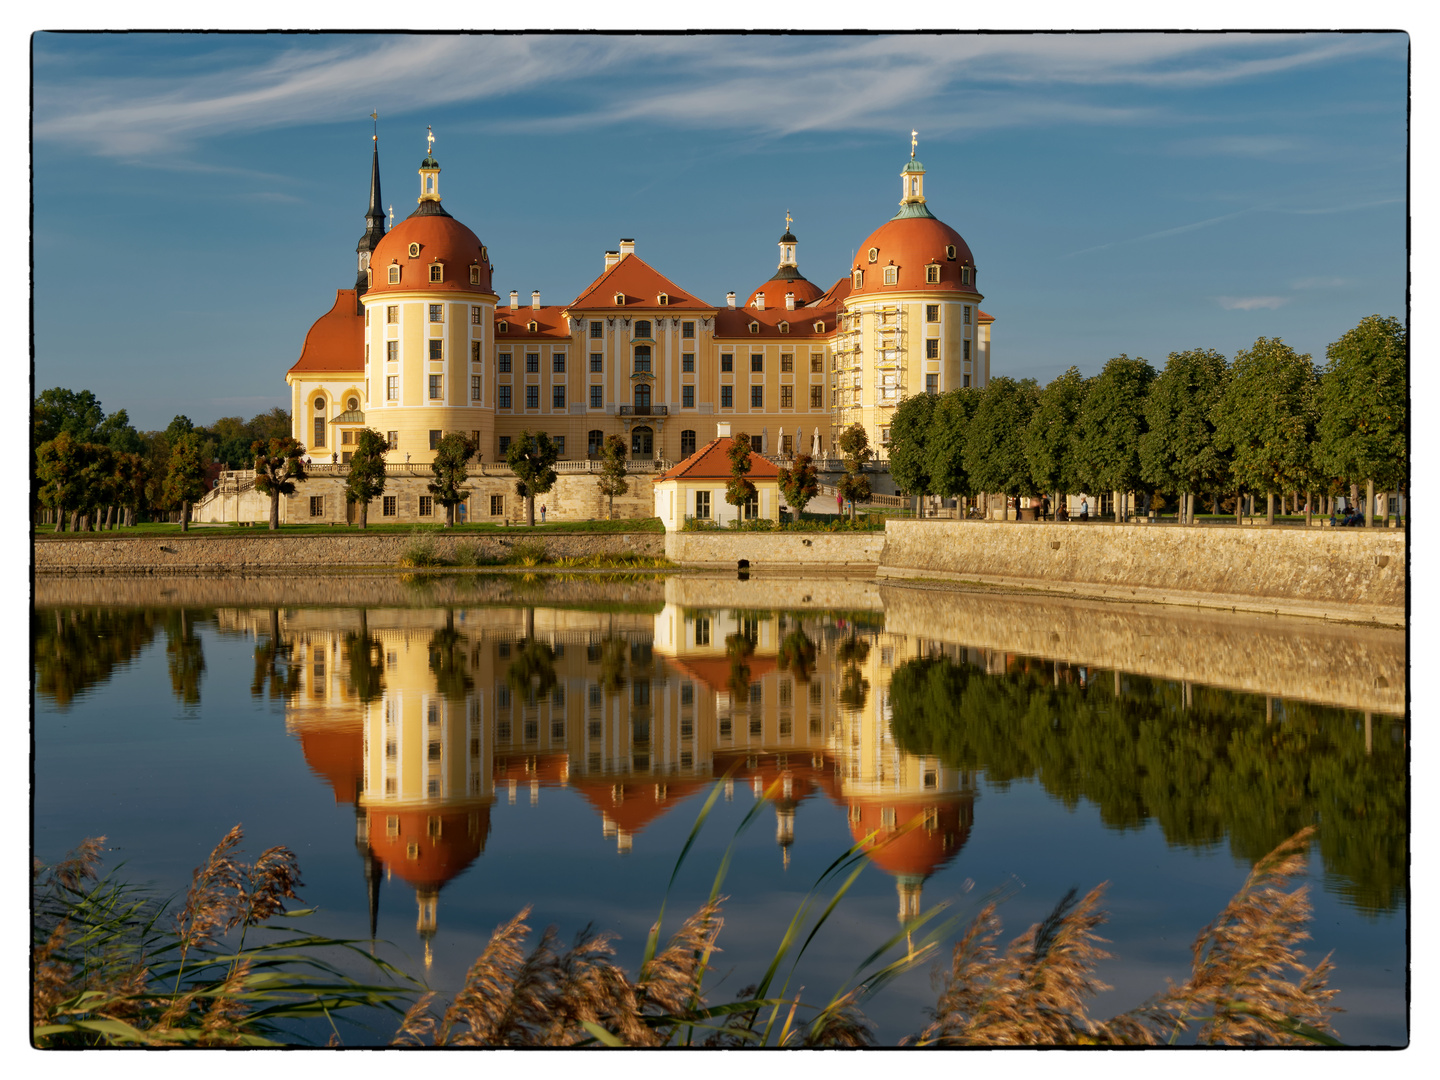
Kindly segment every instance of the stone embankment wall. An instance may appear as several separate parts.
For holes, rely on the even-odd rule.
[[[1139,674],[1333,706],[1400,715],[1405,712],[1406,662],[1405,635],[1400,629],[1339,625],[1268,614],[1223,612],[977,590],[970,594],[931,584],[879,584],[887,631],[937,641]]]
[[[1206,527],[891,520],[887,528],[887,545],[878,574],[883,578],[936,578],[1130,600],[1296,614],[1393,624],[1403,623],[1406,585],[1405,534],[1397,530]]]
[[[36,574],[203,573],[268,569],[288,571],[398,566],[400,557],[417,539],[409,533],[314,535],[280,535],[242,530],[200,529],[190,534],[159,537],[89,534],[82,537],[37,538],[33,547]],[[504,559],[516,543],[541,544],[552,558],[633,552],[651,556],[663,555],[664,537],[659,533],[521,533],[515,534],[426,532],[439,556],[452,559],[459,544],[471,546],[481,558]]]
[[[886,543],[886,534],[882,532],[814,533],[787,532],[702,531],[698,532],[672,532],[665,535],[665,555],[675,562],[694,567],[737,569],[741,560],[747,560],[749,569],[795,566],[870,569],[878,564]]]

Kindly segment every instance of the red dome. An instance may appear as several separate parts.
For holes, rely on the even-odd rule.
[[[490,829],[490,807],[487,802],[467,806],[438,808],[414,807],[401,810],[373,807],[368,811],[369,847],[374,855],[414,888],[437,889],[464,871],[483,851]],[[386,819],[397,818],[397,827],[392,836]]]
[[[973,796],[940,796],[925,800],[915,798],[898,800],[856,800],[851,802],[850,830],[856,841],[864,840],[872,832],[876,834],[863,848],[872,862],[891,875],[927,878],[955,857],[967,839],[973,819]],[[919,824],[900,835],[895,834],[896,827],[903,827],[931,809],[936,813],[930,825]],[[894,827],[887,824],[885,810],[893,811]]]
[[[969,248],[957,232],[936,218],[915,216],[892,219],[871,234],[858,250],[853,268],[865,271],[863,286],[853,289],[851,296],[871,295],[897,291],[932,291],[951,290],[974,293],[974,260]],[[939,264],[940,282],[927,284],[925,267],[930,264]],[[893,264],[898,270],[897,284],[884,285],[884,268]],[[960,269],[963,265],[971,268],[970,285],[960,284]],[[955,248],[953,260],[947,253],[947,247]],[[876,248],[876,259],[871,262],[870,251]]]
[[[748,309],[753,306],[756,295],[764,293],[766,309],[784,309],[786,292],[793,292],[797,307],[809,304],[823,296],[823,291],[803,277],[780,278],[778,276],[767,281],[752,292],[743,305]]]
[[[469,228],[444,212],[415,213],[397,225],[380,240],[371,257],[371,282],[369,293],[424,290],[438,292],[490,293],[492,289],[489,260],[478,238]],[[442,281],[430,281],[430,266],[437,261],[443,265]],[[402,270],[400,283],[390,285],[388,267],[398,264]],[[470,271],[471,266],[479,266],[479,283],[471,284]],[[411,244],[418,244],[418,255],[410,257]]]

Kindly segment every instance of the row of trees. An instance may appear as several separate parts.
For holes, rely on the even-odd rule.
[[[1314,491],[1333,495],[1365,483],[1369,508],[1374,506],[1374,490],[1398,491],[1408,483],[1407,332],[1397,319],[1375,315],[1367,318],[1329,347],[1323,370],[1278,339],[1261,338],[1230,361],[1216,351],[1201,349],[1171,353],[1162,371],[1122,354],[1088,380],[1073,367],[1042,388],[1034,381],[995,377],[986,388],[912,397],[898,407],[890,431],[890,470],[898,486],[913,495],[970,496],[983,492],[1061,497],[1065,493],[1139,492],[1147,499],[1157,491],[1180,497],[1182,520],[1193,521],[1195,497],[1209,497],[1216,513],[1222,495],[1265,494],[1268,523],[1273,523],[1276,496],[1305,492],[1308,515]]]

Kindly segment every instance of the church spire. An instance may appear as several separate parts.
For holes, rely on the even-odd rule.
[[[366,217],[366,230],[357,244],[357,314],[359,310],[359,298],[367,291],[369,284],[369,271],[371,255],[386,231],[384,208],[382,203],[378,157],[378,113],[372,112],[372,122],[377,125],[372,133],[372,166],[369,201]]]
[[[915,158],[919,132],[912,130],[910,156],[901,171],[902,185],[902,198],[896,218],[919,217],[930,218],[934,216],[927,207],[924,192],[925,166]]]

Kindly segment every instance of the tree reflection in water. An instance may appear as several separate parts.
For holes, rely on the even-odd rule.
[[[133,662],[153,640],[164,614],[156,609],[34,609],[31,616],[35,690],[63,711],[78,697],[109,680],[116,670]]]
[[[166,652],[172,689],[176,697],[188,707],[200,704],[200,682],[206,667],[202,641],[195,633],[195,622],[193,613],[183,609],[167,611],[166,620],[167,645]]]

